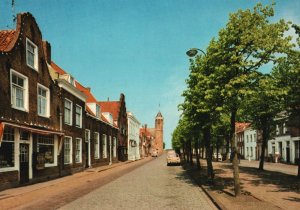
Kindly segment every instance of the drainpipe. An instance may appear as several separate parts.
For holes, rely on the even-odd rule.
[[[63,141],[62,143],[63,139],[63,136],[60,136],[60,140],[59,155],[58,153],[59,157],[59,162],[60,160],[59,169],[59,176],[62,176],[62,147]],[[62,131],[62,112],[59,113],[59,119],[60,125],[59,127],[61,133]]]

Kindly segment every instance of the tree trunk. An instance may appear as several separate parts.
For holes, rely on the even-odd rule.
[[[210,127],[206,128],[204,128],[203,133],[205,143],[206,151],[207,168],[207,171],[208,179],[210,179],[212,183],[213,182],[214,176],[212,161],[211,141],[211,138]]]
[[[234,188],[235,195],[236,197],[239,196],[241,194],[240,185],[239,174],[238,157],[236,141],[235,136],[235,124],[236,110],[235,110],[231,112],[231,130],[230,134],[231,140],[231,148],[233,148],[234,157],[232,162],[233,166]]]
[[[298,152],[299,150],[298,155],[298,176],[297,176],[299,180],[300,178],[300,140],[298,143]],[[299,128],[299,130],[300,130],[300,129]]]
[[[229,160],[230,156],[229,148],[230,144],[230,136],[226,135],[225,139],[226,137],[226,160]]]
[[[190,159],[190,164],[193,165],[194,164],[193,161],[193,149],[192,144],[192,140],[190,137],[189,142],[189,147],[190,153],[189,151]]]
[[[199,150],[198,152],[199,148],[199,139],[196,139],[195,141],[195,145],[196,159],[196,164],[198,169],[201,169],[200,160]]]
[[[203,144],[201,148],[202,148],[201,155],[202,160],[204,157],[204,146]]]
[[[264,170],[264,163],[265,155],[265,151],[267,144],[268,132],[269,128],[268,130],[267,125],[268,127],[267,123],[266,121],[265,125],[267,126],[264,126],[263,130],[262,139],[263,143],[262,141],[262,148],[260,160],[259,166],[259,170]]]
[[[218,137],[216,144],[216,154],[217,152],[216,156],[217,160],[216,160],[218,163],[219,159],[219,139]]]

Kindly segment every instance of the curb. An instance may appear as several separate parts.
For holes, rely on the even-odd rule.
[[[223,210],[227,209],[226,207],[221,204],[219,204],[213,196],[200,184],[198,182],[187,170],[188,175],[194,180],[194,181],[203,191],[208,197],[212,202],[219,210]]]

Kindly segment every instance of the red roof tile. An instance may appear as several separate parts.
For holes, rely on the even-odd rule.
[[[0,33],[0,51],[6,52],[11,50],[15,43],[17,39],[16,30],[1,30]]]
[[[120,108],[120,102],[118,101],[99,101],[98,104],[100,105],[102,113],[103,112],[110,112],[112,114],[114,121],[117,121],[119,116]]]
[[[244,132],[243,131],[250,126],[250,123],[238,122],[235,123],[235,127],[236,133]]]
[[[52,61],[51,62],[51,66],[55,71],[61,75],[67,74],[65,71]]]

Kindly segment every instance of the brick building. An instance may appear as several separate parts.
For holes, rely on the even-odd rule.
[[[128,142],[127,135],[128,137],[127,127],[128,129],[127,120],[127,116],[125,98],[124,94],[120,94],[120,98],[119,101],[99,101],[98,103],[101,107],[103,113],[111,113],[113,122],[116,124],[119,129],[118,135],[117,140],[118,138],[118,160],[120,161],[124,161],[128,160],[127,147],[128,145],[127,140]]]
[[[16,30],[0,30],[0,72],[1,76],[0,85],[0,190],[28,182],[32,183],[74,173],[89,167],[105,165],[118,161],[118,139],[126,135],[126,117],[125,96],[121,95],[118,111],[118,119],[114,123],[113,116],[109,111],[101,112],[101,107],[88,88],[84,87],[70,74],[61,68],[51,60],[51,47],[49,43],[42,40],[42,34],[33,16],[29,13],[22,13],[17,16]],[[126,142],[122,139],[122,145]]]
[[[22,13],[17,16],[16,30],[0,30],[0,72],[1,76],[0,89],[0,188],[5,188],[28,182],[33,182],[59,176],[60,170],[60,149],[63,142],[61,126],[59,88],[51,78],[48,70],[46,53],[42,48],[48,44],[43,41],[41,32],[33,16],[28,13]]]

